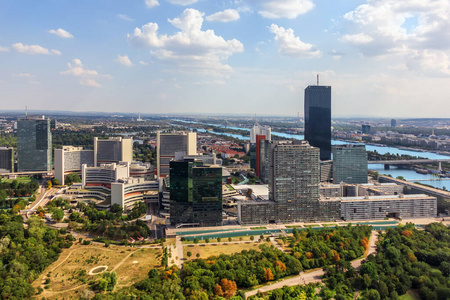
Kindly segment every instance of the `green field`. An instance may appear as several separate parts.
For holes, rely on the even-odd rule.
[[[2,182],[6,182],[10,183],[14,181],[15,180],[16,180],[20,183],[23,182],[21,183],[26,183],[30,182],[35,179],[29,177],[19,177],[15,179],[3,179]]]

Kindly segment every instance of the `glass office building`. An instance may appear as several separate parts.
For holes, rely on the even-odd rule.
[[[367,158],[367,154],[366,150],[365,145],[357,145],[350,144],[346,145],[335,145],[332,150],[333,154],[333,183],[338,183],[343,182],[353,184],[363,183],[367,183],[368,178],[367,177],[368,171]]]
[[[50,119],[46,119],[42,116],[41,118],[32,118],[22,119],[17,121],[17,144],[18,166],[18,171],[52,171],[52,141]]]
[[[216,165],[204,165],[202,161],[188,160],[173,161],[173,159],[170,163],[170,221],[172,225],[187,224],[196,224],[202,226],[216,226],[222,224],[222,168]]]
[[[310,85],[305,90],[304,107],[305,129],[305,138],[309,143],[312,146],[320,148],[320,160],[331,160],[331,86],[323,86],[315,85],[317,86]]]

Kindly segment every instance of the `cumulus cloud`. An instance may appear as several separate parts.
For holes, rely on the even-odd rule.
[[[401,47],[420,49],[449,49],[450,31],[450,1],[422,0],[403,1],[389,0],[368,0],[366,4],[360,5],[356,9],[345,14],[344,19],[355,25],[355,29],[361,32],[355,36],[371,36],[373,40],[366,42],[371,44],[372,48],[377,48],[376,54],[384,54]],[[364,46],[360,51],[364,53]]]
[[[82,63],[80,59],[73,59],[72,62],[67,63],[67,70],[59,72],[62,75],[67,75],[77,77],[79,78],[79,82],[81,85],[95,87],[101,87],[101,85],[95,80],[102,77],[107,78],[111,78],[111,75],[101,75],[95,70],[90,70],[85,68]]]
[[[237,10],[231,9],[226,9],[226,10],[219,12],[213,14],[206,17],[205,19],[208,21],[225,22],[229,22],[237,20],[240,18],[239,12]]]
[[[125,66],[133,66],[133,64],[127,55],[121,56],[122,55],[117,55],[116,62],[117,62]]]
[[[134,21],[134,19],[133,19],[128,16],[124,14],[118,14],[117,17],[123,20],[128,21]]]
[[[25,45],[21,43],[16,43],[12,45],[13,49],[18,52],[28,54],[37,54],[56,55],[61,55],[61,52],[57,50],[52,49],[50,50],[41,46],[37,45]]]
[[[67,31],[63,29],[60,28],[56,30],[49,30],[49,33],[54,34],[62,38],[73,38],[74,36],[70,33]]]
[[[169,3],[177,5],[185,6],[196,3],[199,1],[197,0],[167,0]]]
[[[373,41],[374,39],[370,36],[363,33],[359,33],[359,34],[348,35],[343,35],[341,39],[342,41],[351,43],[352,44],[360,45],[363,44],[367,44]]]
[[[297,18],[300,15],[304,14],[308,12],[314,8],[314,3],[310,0],[258,0],[254,1],[257,8],[259,14],[265,18],[274,19],[284,18],[293,19]]]
[[[0,52],[9,52],[9,48],[0,46]]]
[[[139,61],[139,64],[147,66],[145,65],[148,65],[148,63],[143,61]]]
[[[283,27],[272,24],[270,27],[270,31],[275,34],[275,43],[277,44],[279,53],[284,56],[287,56],[301,58],[311,58],[320,57],[321,53],[314,45],[302,42],[299,37],[296,37],[293,30],[291,28],[287,29],[283,28]]]
[[[234,54],[244,51],[244,47],[242,43],[236,39],[226,40],[220,36],[217,36],[213,30],[202,30],[203,18],[204,14],[194,9],[185,9],[183,13],[178,17],[167,21],[180,30],[173,35],[161,34],[158,33],[159,24],[153,23],[148,23],[140,28],[136,28],[132,34],[128,34],[128,39],[133,46],[142,47],[147,47],[152,49],[151,54],[157,59],[176,63],[178,66],[195,71],[196,70],[209,70],[213,72],[227,70],[231,70],[231,66],[221,63]]]
[[[158,1],[159,0],[145,0],[145,5],[146,3],[147,8],[152,8],[160,5]]]
[[[405,65],[411,70],[428,74],[439,74],[449,76],[448,69],[448,58],[450,54],[450,9],[450,2],[442,0],[415,0],[407,1],[385,0],[367,0],[367,3],[359,6],[354,10],[344,14],[344,20],[348,21],[350,30],[354,30],[355,34],[346,34],[341,37],[341,41],[354,45],[363,55],[384,58],[394,57],[400,64],[402,59]]]

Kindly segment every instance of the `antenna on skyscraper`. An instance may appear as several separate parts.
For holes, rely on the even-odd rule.
[[[319,86],[319,74],[317,74],[317,86]]]

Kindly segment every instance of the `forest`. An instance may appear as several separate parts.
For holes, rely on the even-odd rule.
[[[333,265],[325,267],[324,286],[320,286],[316,293],[311,293],[311,289],[304,286],[286,287],[251,297],[250,300],[297,299],[333,299],[339,300],[352,299],[357,295],[358,299],[365,300],[396,299],[414,289],[422,299],[433,300],[450,299],[450,227],[439,223],[433,223],[425,226],[425,230],[418,230],[412,223],[405,225],[387,229],[385,233],[381,233],[377,245],[377,254],[368,256],[358,272],[351,266],[350,262],[342,259]],[[310,292],[307,298],[307,291]]]
[[[57,230],[49,228],[45,225],[42,219],[38,217],[32,217],[26,221],[27,228],[24,228],[22,216],[13,215],[0,212],[0,294],[2,299],[29,299],[37,291],[30,285],[48,265],[56,261],[63,248],[69,248],[72,244],[71,240],[73,239],[71,235],[64,236]]]

